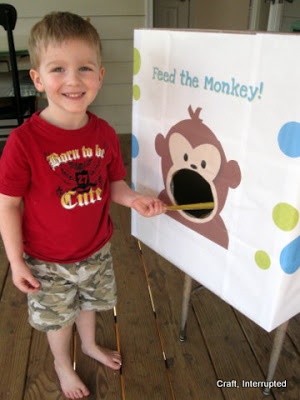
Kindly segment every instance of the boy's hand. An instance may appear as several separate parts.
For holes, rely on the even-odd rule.
[[[156,198],[149,196],[139,196],[132,202],[131,207],[137,211],[140,214],[145,217],[150,217],[158,215],[165,212],[166,210],[166,205],[160,200]]]
[[[40,289],[40,284],[38,280],[33,276],[29,268],[25,262],[17,265],[11,265],[12,273],[12,279],[15,286],[21,291],[26,294],[38,292]]]

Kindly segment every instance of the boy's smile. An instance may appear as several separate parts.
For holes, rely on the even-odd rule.
[[[104,74],[104,69],[100,64],[99,56],[97,50],[82,40],[73,39],[59,44],[51,43],[43,49],[40,58],[41,62],[37,70],[31,70],[30,74],[38,91],[46,93],[48,101],[48,106],[40,115],[48,121],[60,127],[74,129],[79,127],[87,122],[86,109],[92,103],[101,87]]]

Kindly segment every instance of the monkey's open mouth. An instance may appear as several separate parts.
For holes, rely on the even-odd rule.
[[[171,183],[171,190],[173,194],[175,200],[178,205],[187,204],[199,203],[206,202],[212,202],[214,201],[212,192],[209,183],[198,173],[194,171],[187,169],[178,170],[173,176]],[[183,211],[186,213],[196,218],[204,218],[209,215],[213,210],[189,210]]]

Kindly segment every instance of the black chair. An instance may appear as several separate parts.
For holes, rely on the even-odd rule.
[[[0,123],[0,129],[5,129],[17,127],[23,123],[25,118],[30,116],[35,112],[36,96],[21,97],[20,81],[14,42],[13,31],[16,25],[17,15],[16,9],[10,4],[0,4],[0,25],[2,25],[6,31],[7,35],[9,54],[10,73],[6,74],[12,82],[12,96],[0,97],[0,121],[7,121],[4,123]],[[0,134],[0,138],[8,137],[8,133]]]

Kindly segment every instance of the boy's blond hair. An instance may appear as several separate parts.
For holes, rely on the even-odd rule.
[[[86,20],[80,16],[69,12],[53,12],[46,15],[43,19],[33,26],[30,33],[28,45],[30,57],[31,65],[33,69],[37,69],[39,67],[41,50],[46,48],[50,43],[61,44],[67,40],[76,39],[82,40],[93,46],[98,53],[99,61],[99,65],[101,62],[101,41],[97,30],[92,26],[88,20]]]

